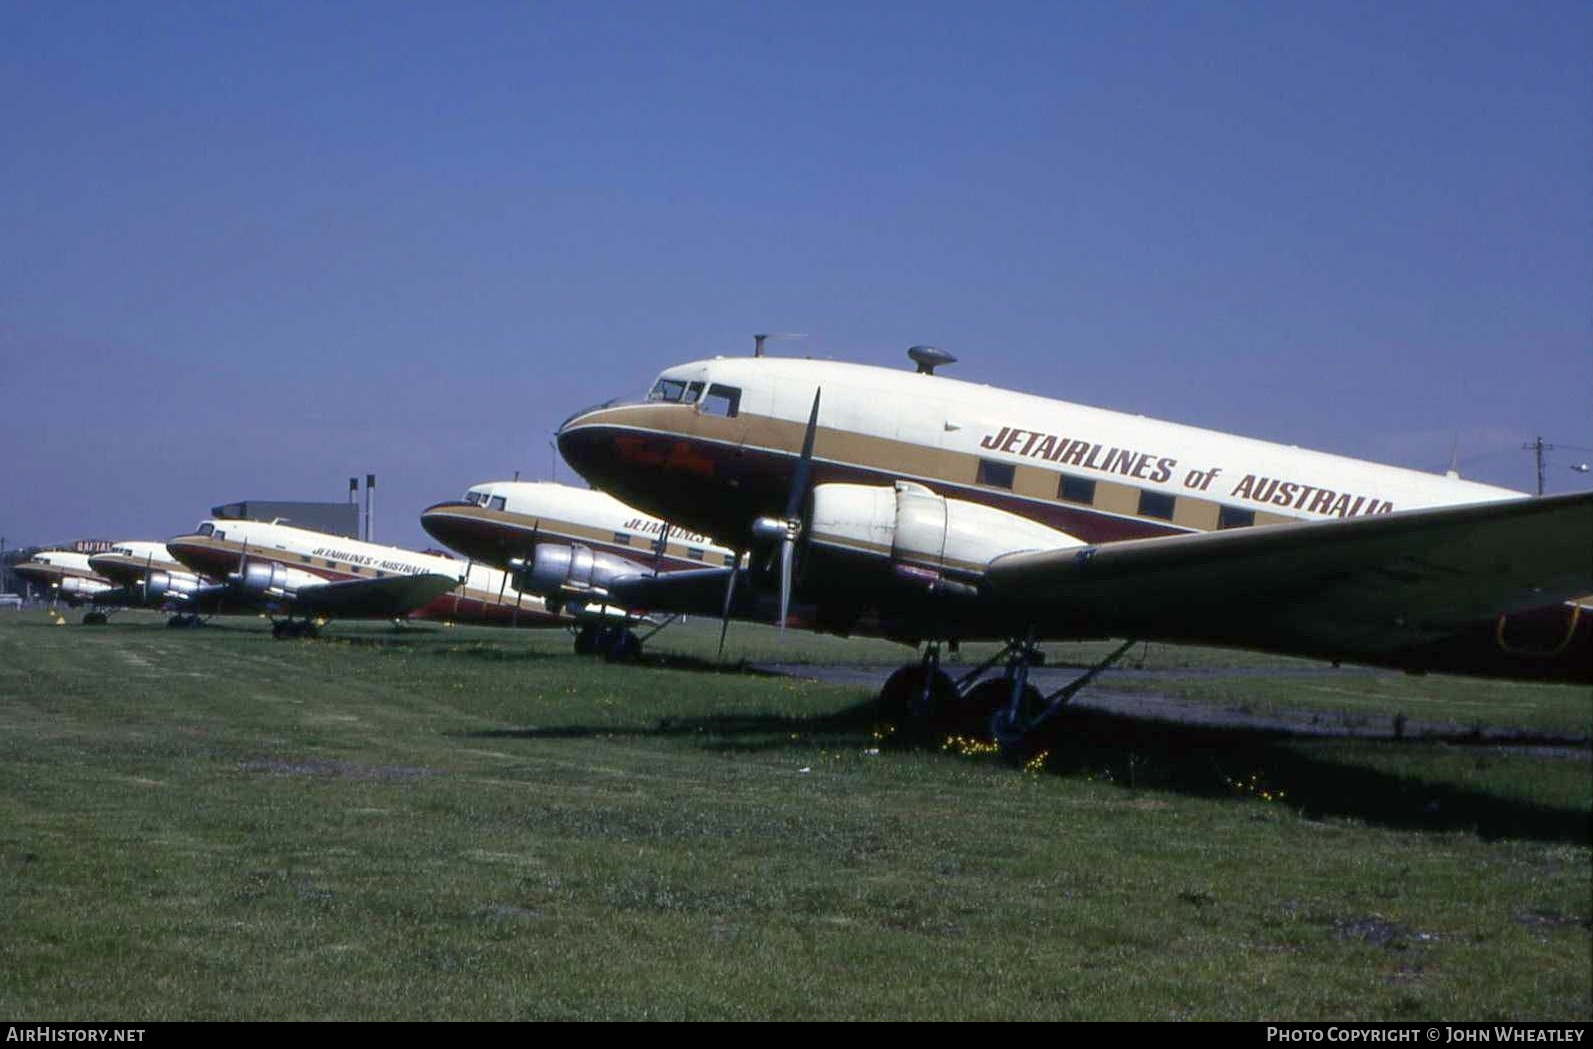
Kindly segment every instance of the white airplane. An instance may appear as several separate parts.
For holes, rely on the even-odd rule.
[[[117,607],[167,608],[175,613],[169,621],[170,626],[193,626],[199,622],[198,616],[185,610],[193,595],[211,581],[189,570],[171,556],[164,543],[139,540],[119,541],[108,551],[89,555],[88,562],[93,571],[112,582],[112,588],[92,597],[97,609],[85,615],[84,624],[104,624],[110,613],[101,609]]]
[[[887,707],[928,710],[957,696],[989,709],[998,738],[1013,739],[1045,719],[1116,655],[1042,705],[1025,678],[1037,641],[1108,637],[1149,640],[1217,645],[1404,669],[1558,681],[1593,681],[1593,606],[1576,598],[1593,592],[1593,492],[1535,499],[1510,490],[953,380],[933,374],[955,358],[931,347],[912,348],[917,373],[842,363],[764,357],[702,360],[664,370],[643,401],[613,402],[574,414],[556,437],[565,459],[588,481],[624,501],[752,554],[746,582],[777,594],[782,622],[794,596],[814,606],[817,625],[843,634],[865,618],[889,637],[927,646],[923,662],[897,671],[881,697]],[[611,600],[657,608],[703,599],[704,571],[600,578]],[[955,689],[938,666],[939,644],[969,639],[1006,640],[1006,678]]]
[[[20,576],[49,590],[52,595],[52,604],[57,600],[64,601],[71,607],[90,601],[113,588],[110,581],[93,570],[88,554],[64,550],[40,550],[28,559],[13,566],[13,570]]]
[[[428,533],[450,548],[470,558],[510,572],[512,582],[526,592],[540,594],[553,609],[599,607],[605,596],[601,584],[592,585],[592,576],[662,573],[736,565],[736,553],[701,534],[685,530],[626,506],[605,493],[549,482],[495,481],[472,486],[459,501],[439,503],[424,510],[420,521]],[[602,652],[612,658],[629,658],[639,653],[643,640],[614,619],[611,608],[607,617],[585,621],[576,636],[575,647],[579,654]]]
[[[194,532],[167,541],[167,550],[191,571],[225,581],[198,589],[190,598],[192,607],[212,613],[229,610],[264,610],[273,617],[276,637],[315,635],[318,621],[331,616],[430,619],[491,625],[568,626],[572,619],[550,612],[543,601],[510,587],[506,574],[489,567],[279,524],[253,521],[213,519],[202,522]]]

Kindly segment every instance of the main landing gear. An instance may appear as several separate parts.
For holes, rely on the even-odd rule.
[[[885,683],[878,698],[881,715],[890,720],[903,720],[925,732],[940,729],[985,732],[1007,753],[1025,750],[1041,727],[1093,679],[1118,660],[1135,644],[1134,640],[1125,641],[1107,657],[1058,690],[1046,696],[1028,681],[1029,667],[1043,663],[1043,654],[1036,648],[1032,635],[1010,641],[998,654],[955,681],[940,667],[940,642],[929,642],[921,662],[900,667]],[[992,667],[1005,660],[1002,676],[979,681]]]
[[[313,639],[319,637],[319,625],[313,620],[308,619],[304,620],[282,619],[273,621],[272,629],[273,637],[279,640],[294,638],[308,638]]]
[[[204,624],[204,620],[197,614],[178,614],[168,617],[167,627],[173,629],[187,629],[196,628]]]
[[[107,625],[109,621],[109,614],[101,611],[90,611],[85,613],[82,620],[82,624],[86,626],[98,626]]]
[[[631,630],[622,626],[589,623],[581,626],[575,634],[574,649],[577,655],[602,655],[608,662],[630,662],[639,658],[642,650],[642,640]]]

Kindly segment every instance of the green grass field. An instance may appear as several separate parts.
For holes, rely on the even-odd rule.
[[[895,746],[862,691],[715,667],[718,624],[695,623],[656,638],[644,666],[618,667],[571,656],[566,634],[335,624],[321,641],[273,641],[262,620],[219,620],[201,630],[169,631],[156,616],[120,615],[108,627],[52,626],[36,611],[0,615],[0,1014],[23,1020],[299,1019],[1593,1019],[1592,787],[1587,751],[1324,739],[1152,723],[1080,710],[1064,719],[1047,752],[1027,769],[957,748]],[[1352,673],[1296,681],[1242,673],[1279,660],[1158,647],[1144,656],[1148,669],[1200,669],[1153,686],[1210,704],[1409,715],[1586,734],[1593,707],[1589,690]],[[737,626],[730,631],[735,658],[899,662],[905,649]],[[1059,650],[1062,660],[1088,660],[1088,646]]]

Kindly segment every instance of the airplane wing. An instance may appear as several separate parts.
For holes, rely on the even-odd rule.
[[[289,594],[271,595],[254,592],[233,582],[205,585],[183,594],[174,594],[167,598],[166,607],[182,611],[212,613],[263,608],[270,611],[296,615],[325,615],[348,617],[378,617],[401,616],[448,592],[459,582],[447,575],[428,573],[415,575],[398,575],[375,579],[359,579],[301,585]]]
[[[995,597],[1024,606],[1045,636],[1077,632],[1088,624],[1097,636],[1141,637],[1239,646],[1336,659],[1400,663],[1397,654],[1455,638],[1458,628],[1511,615],[1552,606],[1593,592],[1593,492],[1414,511],[1359,518],[1126,541],[1105,545],[1006,555],[991,562],[986,579]]]
[[[718,617],[721,613],[729,574],[737,569],[722,567],[683,570],[658,574],[651,573],[620,576],[609,584],[609,600],[632,609],[661,609],[667,612]],[[737,596],[747,594],[751,588],[738,581]]]
[[[343,616],[395,616],[407,613],[450,591],[459,583],[457,579],[436,572],[412,575],[400,575],[374,579],[353,579],[297,588],[291,602],[291,609],[297,613],[325,614]]]

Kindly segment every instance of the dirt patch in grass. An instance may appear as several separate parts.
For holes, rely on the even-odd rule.
[[[269,758],[240,762],[240,770],[247,772],[259,772],[283,775],[308,776],[362,780],[382,780],[409,779],[441,775],[443,771],[426,768],[364,765],[352,762],[317,759],[289,759]]]

